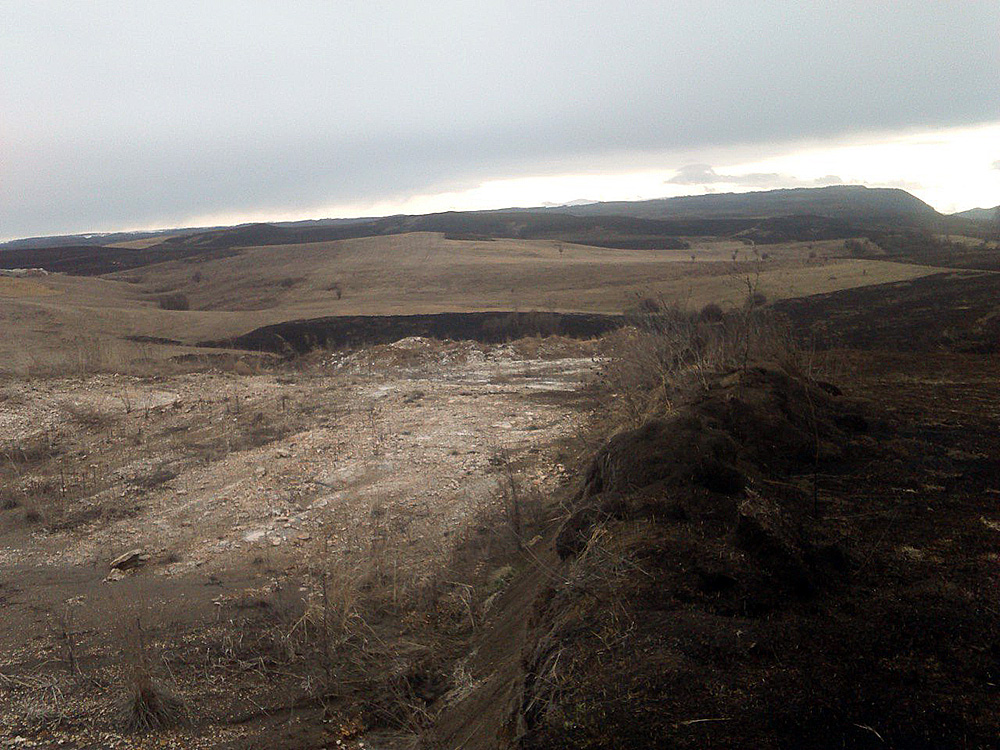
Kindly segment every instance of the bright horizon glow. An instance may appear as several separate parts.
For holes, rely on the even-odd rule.
[[[631,201],[715,193],[737,193],[795,187],[815,187],[840,184],[903,188],[944,214],[1000,204],[1000,121],[976,126],[849,137],[830,142],[803,142],[762,147],[741,146],[686,152],[663,152],[642,157],[651,167],[641,170],[615,171],[605,164],[603,170],[592,172],[578,170],[546,175],[514,175],[481,181],[478,185],[456,189],[437,189],[370,202],[344,203],[297,208],[192,215],[182,223],[168,226],[102,227],[77,234],[160,230],[164,229],[332,218],[351,218],[560,205],[576,201]],[[632,155],[627,161],[633,165],[637,159]]]

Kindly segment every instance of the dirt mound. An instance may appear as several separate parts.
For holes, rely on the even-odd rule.
[[[616,434],[596,453],[572,514],[559,533],[556,544],[560,557],[578,553],[586,544],[594,524],[606,519],[654,516],[664,508],[663,496],[669,496],[670,513],[684,513],[678,499],[708,493],[716,497],[716,514],[726,508],[734,519],[737,505],[744,506],[758,483],[791,473],[815,472],[821,466],[843,458],[854,434],[867,432],[870,425],[857,406],[842,398],[837,387],[794,377],[778,367],[760,366],[718,377],[691,403],[668,417],[651,419],[637,429]],[[787,509],[797,517],[806,506],[801,488],[792,494],[797,507]]]
[[[887,465],[894,434],[835,388],[767,365],[716,378],[684,408],[612,437],[595,456],[555,542],[555,554],[538,566],[547,581],[534,588],[531,619],[520,635],[520,686],[494,697],[510,701],[496,731],[510,747],[541,748],[815,748],[988,746],[997,735],[996,696],[986,677],[1000,670],[989,636],[1000,624],[998,613],[987,611],[970,591],[940,575],[928,580],[897,554],[899,541],[916,532],[897,529],[911,509],[898,487],[877,502],[828,491],[831,483],[847,486]]]

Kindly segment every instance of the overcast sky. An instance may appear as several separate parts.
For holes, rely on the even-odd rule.
[[[732,2],[391,0],[134,2],[0,0],[0,238],[71,232],[559,202],[575,199],[614,199],[844,182],[901,185],[946,211],[1000,203],[1000,9],[997,0]]]

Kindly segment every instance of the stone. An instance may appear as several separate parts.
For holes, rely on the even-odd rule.
[[[148,556],[141,549],[135,548],[119,556],[110,562],[109,567],[113,570],[126,570],[140,567],[148,561]]]

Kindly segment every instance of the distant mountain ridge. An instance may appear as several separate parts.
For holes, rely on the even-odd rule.
[[[739,193],[722,193],[627,202],[604,202],[566,208],[575,215],[625,215],[651,219],[700,218],[771,218],[801,215],[810,215],[849,221],[880,222],[910,222],[918,224],[943,216],[932,207],[906,191],[896,188],[871,188],[853,185],[841,185],[817,188],[797,188]]]
[[[685,247],[684,237],[723,236],[764,243],[844,238],[871,232],[983,233],[985,224],[978,216],[997,209],[977,209],[949,217],[902,189],[843,185],[837,186],[700,195],[637,201],[585,203],[579,200],[566,205],[352,219],[325,219],[146,232],[30,238],[0,245],[4,266],[13,261],[13,252],[72,246],[74,265],[83,260],[76,253],[83,247],[101,248],[108,263],[95,265],[92,273],[103,273],[97,265],[123,268],[158,261],[171,252],[187,254],[250,246],[318,242],[419,231],[442,232],[457,239],[487,239],[491,238],[550,239],[613,248],[660,249]],[[163,236],[163,240],[141,251],[107,247],[110,243]]]
[[[1000,222],[1000,205],[992,208],[974,208],[954,214],[956,216],[978,222]]]

